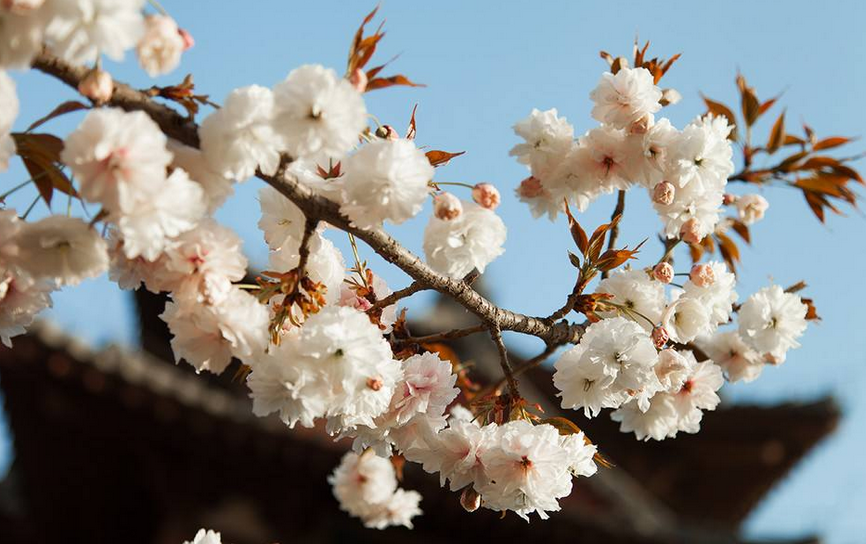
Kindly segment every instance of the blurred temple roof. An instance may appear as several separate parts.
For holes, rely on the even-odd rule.
[[[573,411],[569,414],[617,466],[575,481],[574,491],[548,521],[525,521],[482,509],[470,515],[459,506],[458,495],[440,488],[437,478],[408,463],[403,486],[421,491],[423,514],[410,534],[407,529],[369,530],[339,510],[326,479],[349,444],[333,442],[322,429],[288,429],[276,418],[255,418],[242,381],[233,378],[233,367],[219,377],[196,375],[190,366],[172,364],[163,323],[154,317],[161,309],[160,298],[141,292],[143,352],[133,353],[114,348],[94,351],[44,322],[16,340],[14,349],[0,348],[0,380],[14,441],[14,463],[6,480],[0,484],[0,534],[4,544],[71,543],[180,544],[203,526],[222,531],[224,543],[251,544],[346,541],[384,543],[411,540],[434,543],[498,538],[616,544],[621,543],[739,543],[738,525],[767,492],[816,444],[834,429],[840,414],[833,400],[768,407],[725,407],[705,414],[701,432],[662,442],[638,442],[605,417],[587,421]],[[497,352],[488,340],[469,337],[452,343],[463,361],[473,361],[476,373],[498,378]],[[464,310],[443,303],[412,328],[422,333],[473,324]],[[522,377],[521,392],[532,401],[540,401],[548,415],[557,415],[549,373],[541,369]],[[819,542],[811,537],[797,542]]]

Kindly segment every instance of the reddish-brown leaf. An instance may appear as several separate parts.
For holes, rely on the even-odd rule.
[[[598,259],[605,241],[607,231],[617,224],[622,215],[617,215],[610,223],[600,225],[593,233],[588,242],[587,256],[591,263],[595,263]]]
[[[780,148],[783,143],[785,134],[784,120],[785,112],[783,111],[779,116],[773,126],[766,147],[768,152],[772,154]]]
[[[417,102],[413,108],[409,124],[407,131],[406,138],[408,140],[414,140],[417,131],[416,122],[416,113],[418,106]]]
[[[720,102],[714,101],[703,95],[701,95],[707,107],[709,112],[716,116],[722,116],[728,119],[728,124],[734,127],[729,136],[729,140],[736,141],[737,139],[736,118],[732,110],[727,106]]]
[[[738,220],[733,220],[731,225],[733,230],[739,234],[742,239],[748,244],[751,244],[750,233],[748,226],[742,222]]]
[[[779,163],[776,169],[786,172],[796,169],[795,166],[796,164],[810,153],[807,151],[800,151],[802,152],[795,153],[791,155]]]
[[[741,108],[744,119],[747,126],[753,125],[759,116],[760,103],[753,88],[748,85],[743,74],[738,74],[737,79],[737,83],[741,96]]]
[[[452,159],[464,154],[465,152],[452,153],[439,150],[431,150],[426,153],[428,160],[432,166],[437,167],[448,163]]]
[[[403,75],[398,74],[390,77],[373,79],[368,82],[366,87],[366,91],[370,91],[394,86],[401,86],[424,87],[425,85],[412,82],[408,78]]]
[[[701,245],[697,244],[690,244],[689,247],[690,257],[693,263],[695,263],[699,261],[703,255],[705,249]]]
[[[814,144],[813,149],[817,151],[818,150],[828,149],[840,146],[845,144],[851,141],[851,138],[841,137],[830,137],[821,140]]]
[[[639,251],[641,247],[647,240],[643,240],[634,250],[629,250],[627,247],[619,250],[611,249],[604,252],[595,263],[596,268],[602,271],[610,271],[620,266],[630,259],[636,259],[636,255]]]
[[[791,134],[786,134],[784,139],[783,146],[796,145],[805,145],[806,141],[799,137]]]
[[[775,104],[779,97],[775,97],[766,101],[760,105],[758,112],[759,117],[765,113]]]
[[[864,183],[864,180],[858,172],[852,168],[841,164],[837,164],[830,167],[833,172],[842,176],[845,176],[862,184]]]
[[[26,132],[29,132],[49,121],[55,118],[63,115],[69,113],[85,109],[90,109],[87,105],[77,101],[66,101],[59,105],[47,115],[39,119],[33,123],[27,128]]]
[[[820,321],[821,317],[817,313],[817,311],[812,298],[801,298],[801,302],[807,306],[807,312],[805,318],[807,320],[813,320]]]
[[[797,170],[810,170],[819,169],[825,167],[832,167],[839,164],[838,160],[831,157],[823,156],[815,156],[810,158],[797,168]]]
[[[723,259],[727,264],[729,268],[732,272],[736,272],[736,263],[740,261],[740,255],[739,250],[735,242],[725,234],[719,233],[715,235],[718,242],[719,251]]]
[[[565,203],[565,209],[569,224],[570,231],[573,239],[581,253],[585,256],[589,245],[589,242],[586,233],[579,223],[574,217],[570,211],[567,201]]]

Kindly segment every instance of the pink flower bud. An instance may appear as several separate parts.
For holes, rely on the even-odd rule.
[[[349,76],[349,81],[353,86],[359,93],[363,93],[366,89],[368,82],[368,77],[364,71],[360,68],[356,68],[354,72]]]
[[[481,496],[476,492],[472,486],[465,488],[461,494],[460,501],[461,506],[468,512],[475,512],[481,505]]]
[[[434,215],[438,218],[444,220],[453,220],[460,216],[463,210],[461,201],[451,193],[444,192],[434,197]]]
[[[663,326],[656,326],[652,331],[651,336],[653,343],[657,349],[661,349],[669,340],[669,334]]]
[[[715,281],[715,275],[712,267],[707,264],[694,264],[691,269],[689,277],[692,283],[700,287],[707,287],[712,285]]]
[[[378,127],[375,134],[380,138],[394,141],[400,138],[399,134],[392,126],[388,125],[383,125]]]
[[[669,205],[673,202],[675,194],[675,189],[674,185],[667,181],[663,181],[654,186],[652,198],[653,202],[663,205]]]
[[[680,238],[687,243],[692,244],[697,244],[702,240],[701,227],[699,221],[693,217],[686,221],[682,226],[680,230]]]
[[[374,391],[379,391],[383,387],[384,383],[381,377],[375,377],[373,378],[368,378],[366,384],[368,388]]]
[[[665,284],[669,284],[673,279],[674,275],[674,271],[673,267],[670,263],[666,262],[661,262],[656,265],[653,269],[653,277],[660,282]]]
[[[472,190],[472,197],[474,201],[483,207],[492,210],[496,209],[500,203],[500,194],[496,187],[489,183],[479,183],[474,186]]]
[[[517,194],[521,197],[526,198],[535,198],[540,196],[545,192],[540,180],[532,176],[531,176],[523,180],[522,180],[517,190]]]
[[[723,196],[723,205],[727,205],[726,206],[734,204],[737,202],[738,198],[737,196],[729,193],[725,193]]]
[[[182,39],[184,44],[184,51],[191,49],[195,45],[195,41],[192,35],[185,29],[179,28],[178,32]]]
[[[78,89],[81,94],[97,103],[103,103],[109,101],[113,94],[113,79],[109,73],[98,68],[93,68],[78,85]]]

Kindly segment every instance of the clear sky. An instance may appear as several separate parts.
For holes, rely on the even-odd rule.
[[[542,315],[559,306],[574,282],[565,254],[571,243],[564,222],[535,221],[511,193],[526,171],[506,154],[516,140],[510,127],[534,108],[557,107],[581,132],[593,126],[588,95],[606,66],[597,54],[600,49],[627,56],[636,33],[652,42],[651,53],[663,56],[684,53],[663,83],[682,92],[683,102],[663,111],[679,127],[704,111],[698,91],[733,104],[736,100],[734,78],[739,69],[764,99],[783,91],[789,126],[805,120],[821,135],[863,135],[866,86],[866,41],[862,28],[866,7],[863,2],[760,2],[740,0],[709,4],[683,1],[633,2],[552,2],[483,1],[391,2],[382,5],[388,31],[379,59],[402,54],[392,67],[429,87],[378,91],[368,95],[368,109],[403,132],[414,104],[418,102],[418,144],[467,154],[437,172],[438,181],[493,182],[503,191],[502,215],[510,229],[505,254],[491,265],[486,275],[495,300],[510,309]],[[840,430],[817,449],[756,511],[745,527],[751,536],[792,535],[817,530],[832,544],[858,543],[866,530],[866,465],[860,460],[866,445],[866,402],[862,393],[866,385],[866,287],[861,278],[866,259],[865,217],[855,212],[821,226],[810,214],[800,194],[785,188],[764,191],[771,204],[767,219],[753,230],[754,247],[743,249],[741,297],[774,280],[784,286],[805,278],[824,321],[812,326],[782,368],[768,369],[756,383],[726,386],[729,401],[766,403],[810,399],[832,392],[843,406],[845,419]],[[319,63],[342,70],[352,32],[373,3],[324,1],[188,2],[164,0],[165,7],[196,38],[197,46],[185,55],[182,67],[157,83],[174,83],[192,71],[199,89],[219,102],[233,88],[250,84],[273,85],[301,63]],[[130,299],[102,278],[57,295],[51,317],[96,344],[111,341],[134,345],[136,341]],[[216,216],[243,235],[252,265],[264,265],[267,250],[255,225],[258,215],[255,180],[239,186],[236,195]],[[75,97],[72,91],[38,73],[15,74],[23,109],[17,125],[20,130],[61,101]],[[644,195],[631,191],[620,240],[633,244],[654,234],[660,226]],[[392,233],[419,252],[427,211]],[[116,77],[143,88],[153,84],[131,59],[125,66],[107,65]],[[373,269],[397,289],[410,281],[365,251]],[[614,203],[609,197],[595,203],[582,221],[593,226],[608,219]],[[0,176],[0,189],[27,179],[18,166]],[[45,127],[63,135],[79,118],[74,115]],[[650,242],[644,250],[645,264],[659,258],[659,244]],[[518,349],[535,350],[534,341],[508,337]],[[431,299],[421,295],[409,307],[421,310]],[[30,199],[17,196],[10,203],[23,209]],[[0,431],[0,459],[5,438]]]

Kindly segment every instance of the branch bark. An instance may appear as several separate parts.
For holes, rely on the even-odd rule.
[[[626,190],[619,190],[618,193],[616,206],[611,216],[611,222],[613,222],[616,218],[624,213]],[[610,250],[614,249],[619,233],[619,226],[620,222],[616,222],[610,230],[607,249]],[[607,278],[609,274],[609,271],[603,271],[601,275],[602,279]]]
[[[271,177],[260,172],[256,175],[295,203],[309,217],[324,221],[361,239],[385,260],[401,269],[417,282],[450,297],[476,316],[484,323],[502,330],[508,330],[538,337],[550,344],[575,343],[583,333],[584,326],[563,321],[553,323],[547,320],[514,312],[500,308],[475,291],[466,282],[449,278],[434,271],[418,256],[407,249],[380,228],[358,229],[340,211],[337,203],[316,194],[308,187],[286,175],[286,168],[292,159],[284,156],[277,173]],[[114,93],[108,104],[130,111],[145,111],[167,135],[189,146],[198,148],[200,144],[197,125],[170,108],[155,101],[145,93],[120,82],[115,82]],[[44,50],[32,63],[34,68],[58,79],[75,89],[88,72],[88,68],[70,65]]]

